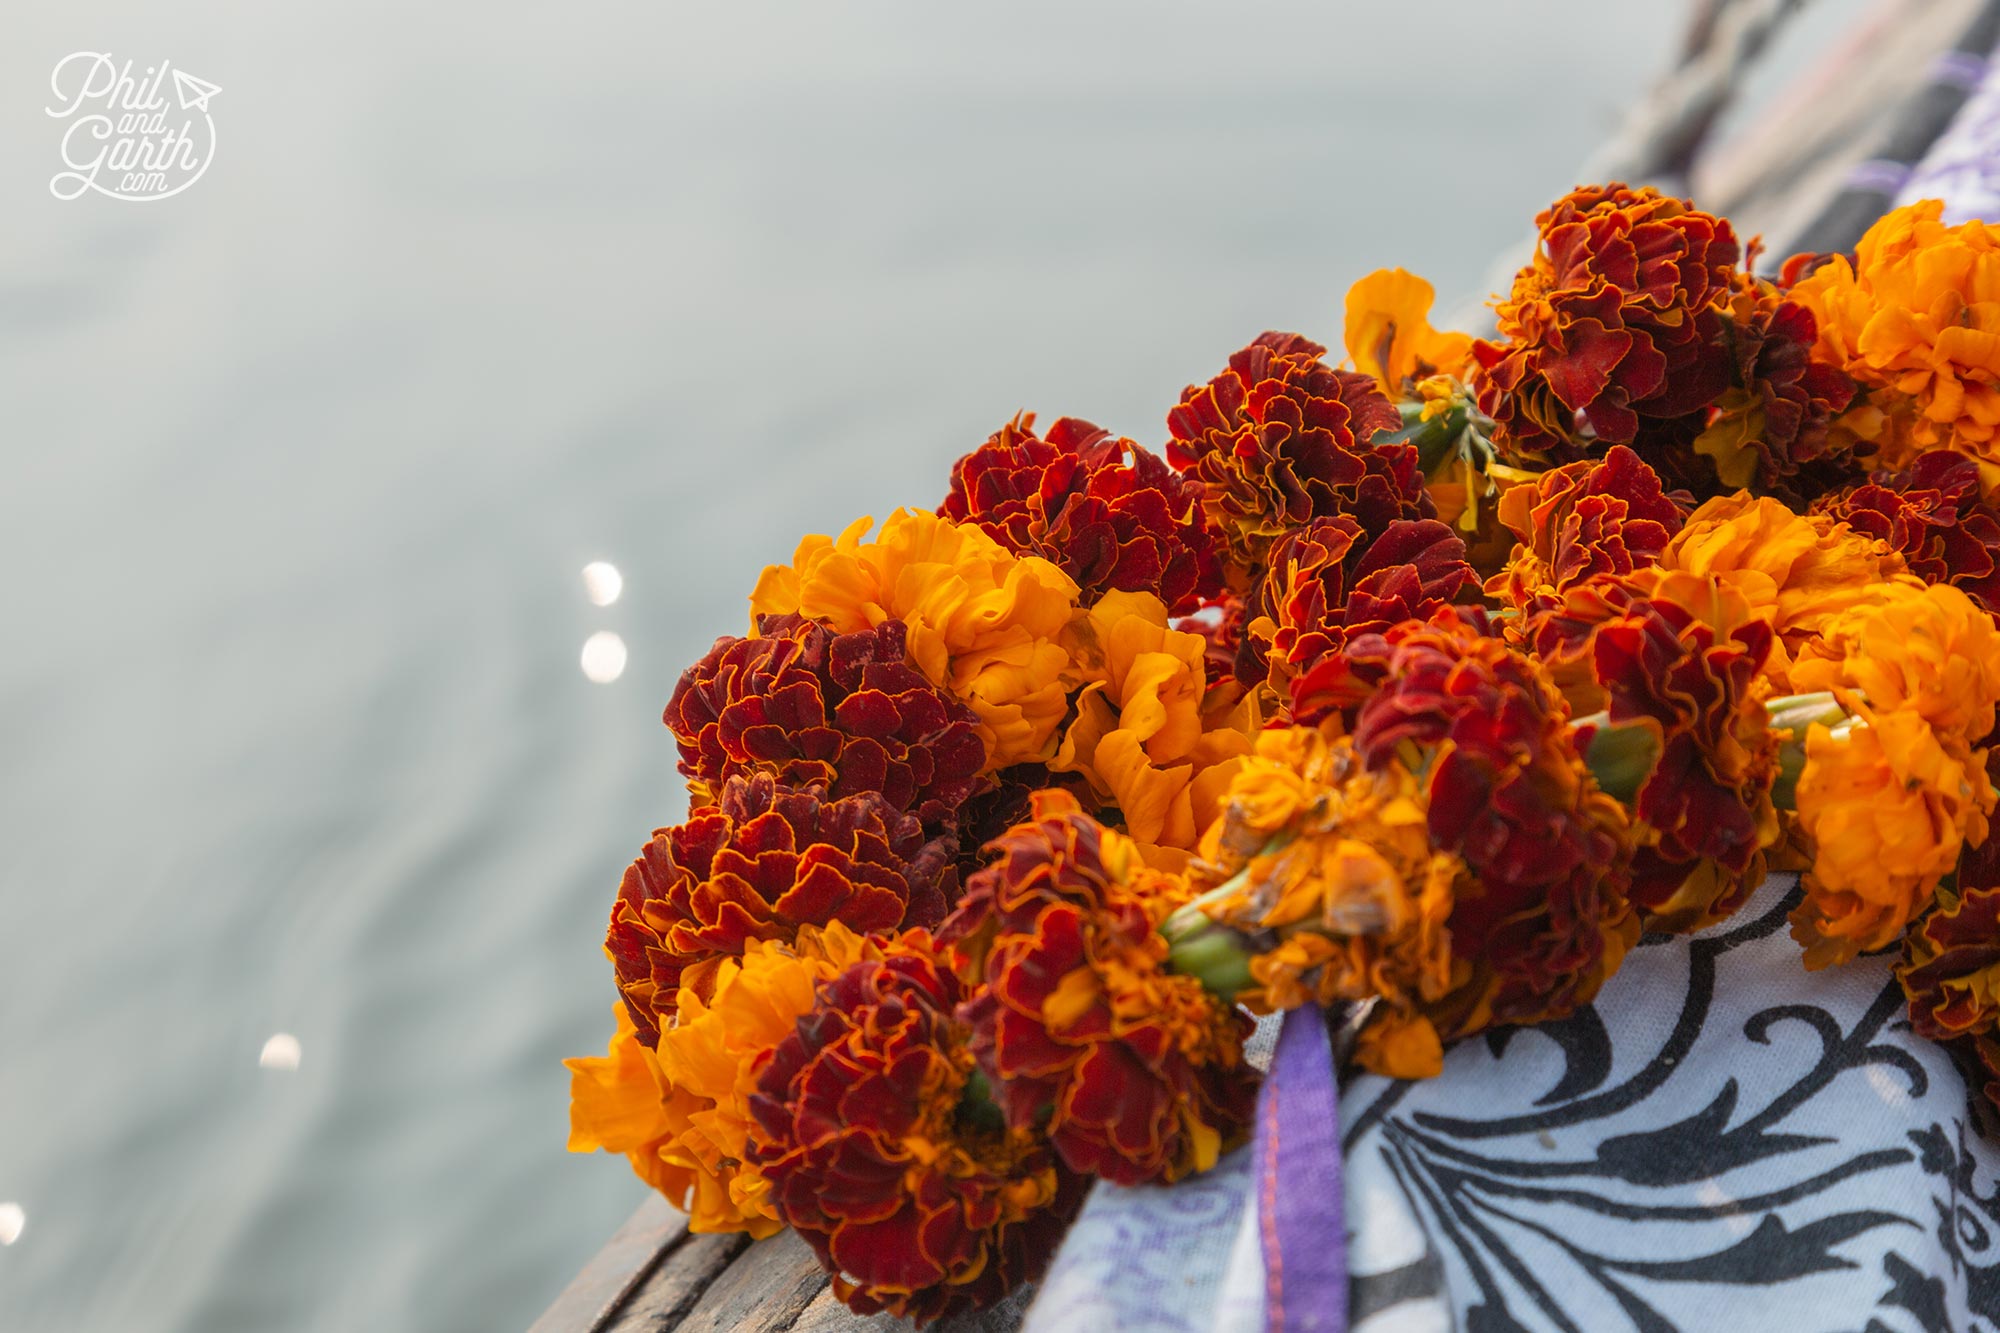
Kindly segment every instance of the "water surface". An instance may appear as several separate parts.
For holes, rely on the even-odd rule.
[[[506,1330],[525,1326],[641,1196],[622,1162],[566,1157],[566,1055],[602,1049],[613,993],[598,941],[621,866],[685,801],[658,713],[680,668],[741,621],[755,572],[810,532],[941,497],[949,463],[1018,409],[1083,416],[1156,445],[1177,392],[1268,326],[1338,340],[1340,297],[1370,267],[1404,262],[1462,299],[1666,56],[1678,8],[1564,0],[1406,5],[1011,4],[1004,15],[930,5],[421,5],[321,0],[257,6],[96,1],[11,9],[0,23],[0,1091],[0,1198],[23,1206],[26,1229],[0,1256],[0,1327],[15,1333]],[[55,61],[80,48],[172,62],[218,84],[216,163],[188,193],[150,205],[50,197],[57,134],[41,111]],[[622,678],[592,685],[577,665],[585,638],[608,629],[630,646]],[[625,571],[622,600],[591,606],[578,571],[601,558]],[[279,1031],[299,1039],[297,1071],[259,1069],[258,1052]]]

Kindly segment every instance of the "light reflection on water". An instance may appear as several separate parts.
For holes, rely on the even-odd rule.
[[[302,1058],[302,1047],[298,1038],[292,1034],[280,1032],[273,1035],[264,1043],[259,1056],[260,1068],[287,1072],[296,1071],[300,1066]]]
[[[0,160],[0,756],[0,1195],[32,1204],[0,1209],[0,1327],[11,1333],[502,1330],[525,1326],[640,1197],[622,1162],[567,1158],[563,1056],[602,1049],[613,995],[599,940],[620,869],[648,832],[684,808],[659,712],[681,667],[745,621],[744,593],[801,535],[940,497],[951,460],[1021,408],[1081,416],[1155,444],[1177,392],[1267,326],[1338,340],[1340,294],[1367,268],[1399,262],[1429,273],[1449,307],[1552,196],[1669,46],[1679,7],[1550,0],[1409,7],[1284,3],[1218,23],[1212,5],[693,6],[397,5],[369,0],[250,7],[109,0],[11,13],[0,66]],[[48,197],[56,141],[32,98],[62,55],[101,42],[217,80],[218,158],[194,190],[144,207]],[[278,1079],[246,1061],[280,1016],[314,1055]],[[601,632],[629,647],[617,690],[579,679],[578,644]],[[578,599],[576,571],[611,550],[632,595]]]
[[[623,591],[623,578],[616,566],[606,561],[594,561],[584,567],[582,574],[588,600],[594,605],[601,607],[609,606],[617,602]]]
[[[584,643],[580,657],[580,663],[584,676],[594,683],[604,684],[616,681],[624,674],[628,660],[628,649],[622,637],[614,631],[600,631],[591,635]]]

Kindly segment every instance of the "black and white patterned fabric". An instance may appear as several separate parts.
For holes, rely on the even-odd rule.
[[[1950,1055],[1909,1031],[1886,956],[1808,975],[1786,927],[1796,880],[1779,875],[1734,920],[1695,937],[1646,939],[1591,1007],[1564,1021],[1467,1040],[1449,1050],[1441,1078],[1413,1084],[1356,1075],[1342,1090],[1354,1333],[1769,1329],[1832,1333],[2000,1333],[2000,1152]],[[1097,1189],[1026,1319],[1032,1333],[1119,1329],[1262,1329],[1264,1269],[1248,1209],[1249,1167],[1241,1152],[1207,1176],[1169,1189]]]

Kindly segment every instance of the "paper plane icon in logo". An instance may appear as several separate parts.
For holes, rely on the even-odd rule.
[[[172,72],[182,109],[207,111],[209,99],[221,91],[219,86],[190,75],[175,68]]]

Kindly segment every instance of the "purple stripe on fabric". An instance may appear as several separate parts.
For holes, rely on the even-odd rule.
[[[1266,1322],[1269,1333],[1347,1333],[1348,1283],[1343,1170],[1338,1121],[1338,1092],[1326,1015],[1314,1006],[1287,1012],[1258,1105],[1254,1149],[1260,1229],[1266,1268]]]
[[[1849,188],[1877,192],[1894,196],[1913,172],[1913,165],[1881,159],[1872,159],[1857,164],[1848,173],[1845,183]]]
[[[1972,53],[1954,50],[1942,53],[1936,57],[1929,69],[1929,81],[1969,90],[1979,85],[1984,78],[1989,66],[1988,58]]]

